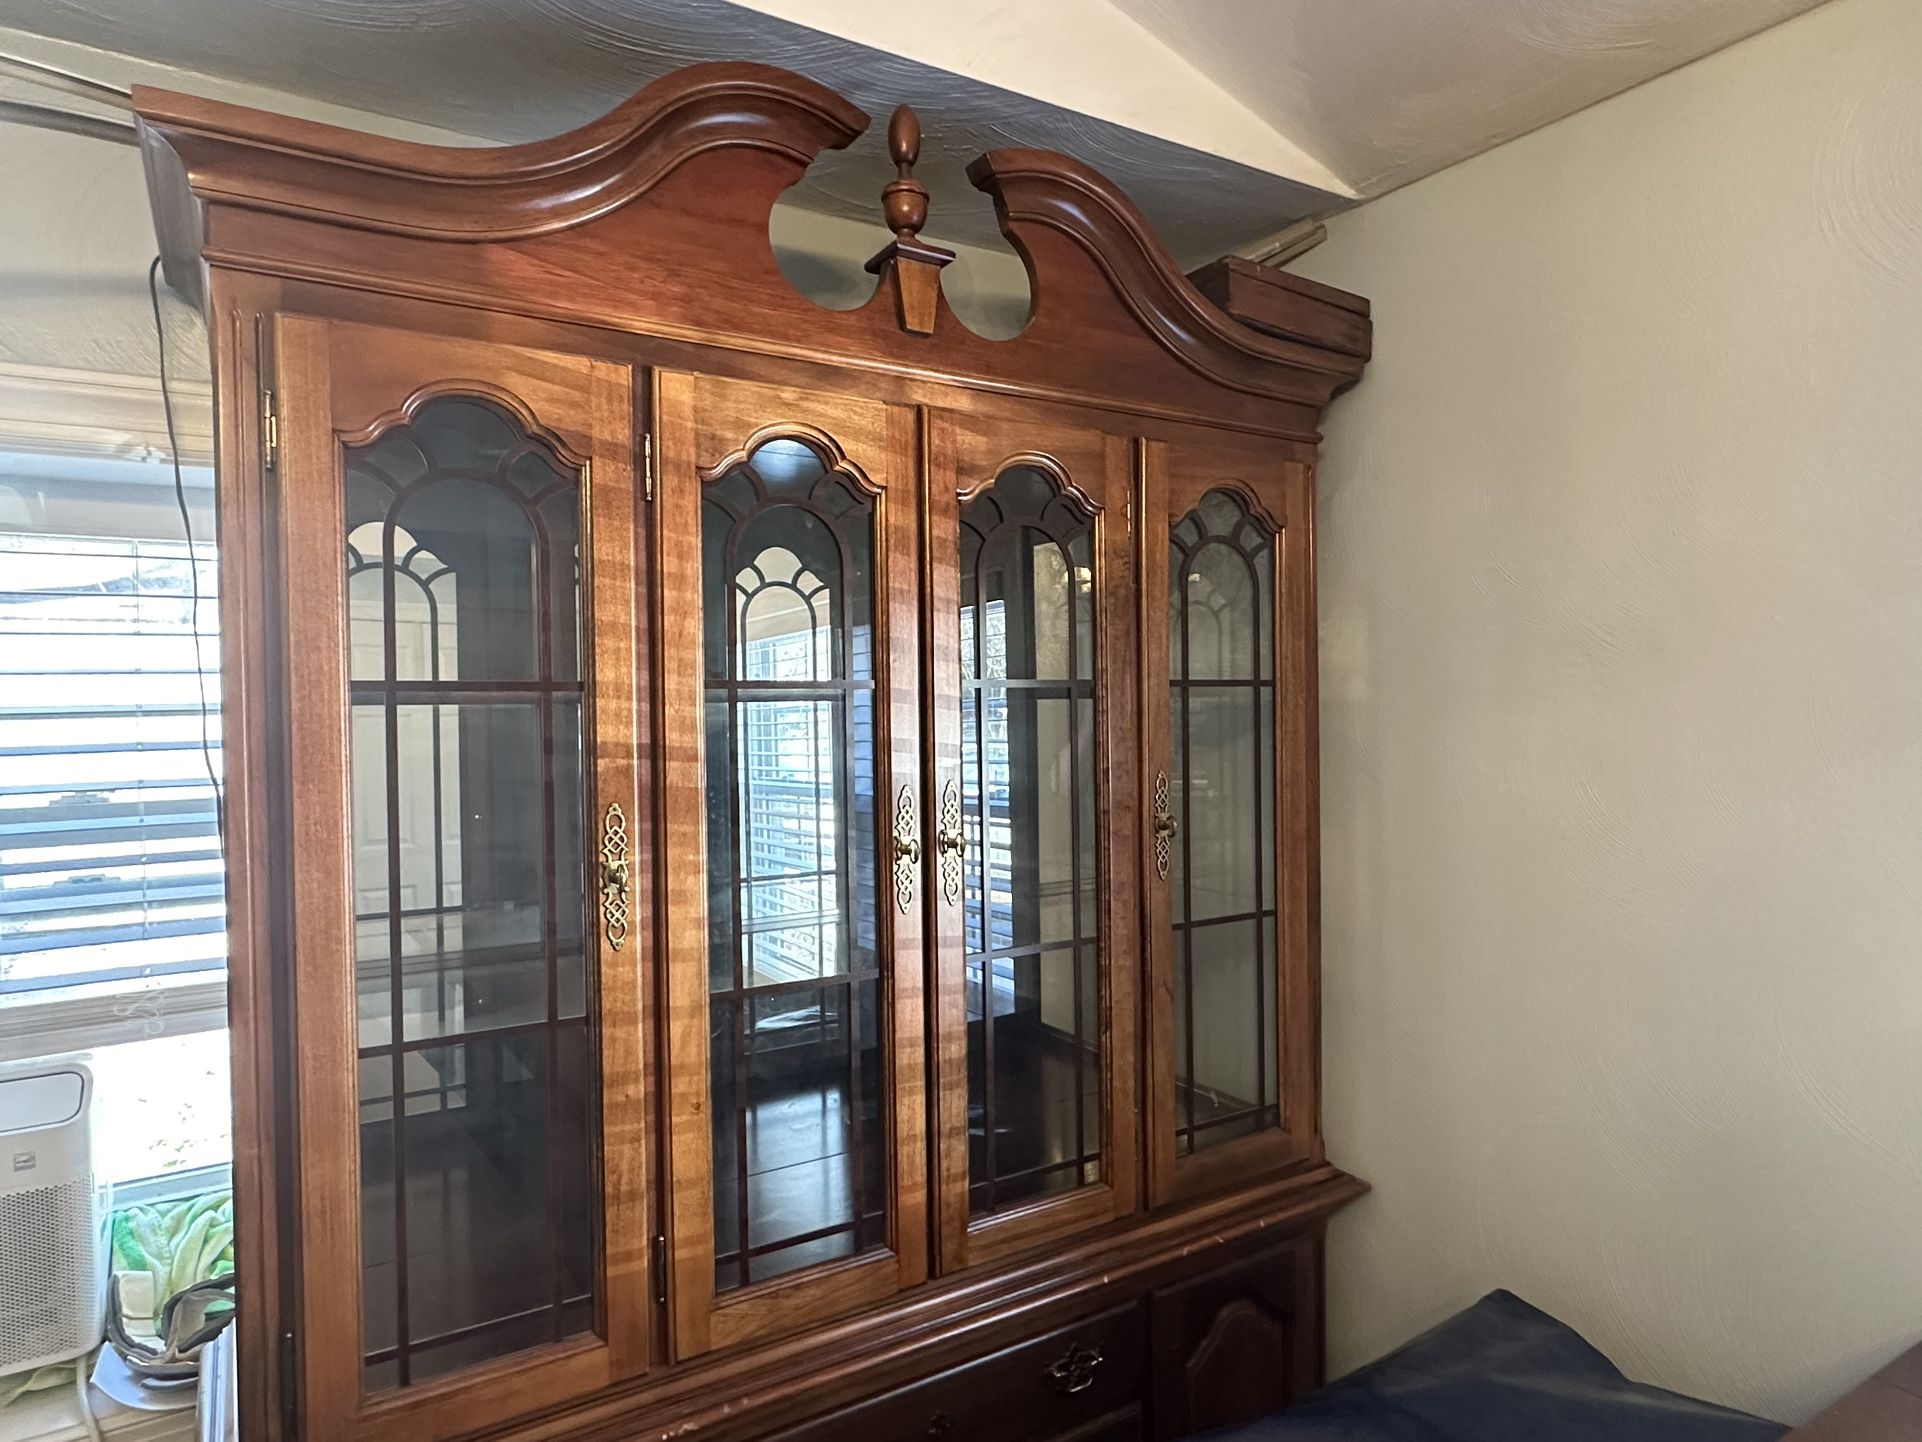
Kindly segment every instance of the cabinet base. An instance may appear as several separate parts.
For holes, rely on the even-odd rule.
[[[1365,1182],[1322,1164],[1275,1181],[1131,1220],[1056,1252],[1018,1259],[989,1273],[934,1283],[893,1304],[755,1347],[701,1360],[569,1410],[483,1435],[506,1442],[725,1442],[937,1438],[984,1442],[1065,1442],[1071,1439],[1170,1438],[1261,1414],[1303,1395],[1320,1381],[1322,1365],[1322,1233],[1327,1216],[1366,1192]]]

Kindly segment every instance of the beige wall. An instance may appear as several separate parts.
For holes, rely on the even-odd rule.
[[[1374,298],[1378,356],[1366,381],[1331,413],[1321,494],[1327,1132],[1333,1157],[1376,1185],[1331,1231],[1332,1363],[1351,1368],[1498,1285],[1572,1321],[1635,1376],[1795,1421],[1922,1336],[1922,9],[1911,0],[1838,0],[1798,21],[1331,222],[1332,238],[1301,269]]]

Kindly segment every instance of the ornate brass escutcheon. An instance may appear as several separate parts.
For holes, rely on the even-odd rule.
[[[614,950],[619,951],[627,938],[629,927],[629,887],[630,883],[629,846],[624,812],[617,802],[607,807],[600,847],[601,865],[601,911],[607,940]]]
[[[905,914],[911,909],[914,893],[915,877],[921,862],[922,850],[914,801],[911,789],[904,785],[899,794],[893,830],[894,842],[894,885],[898,909]]]
[[[1178,823],[1172,814],[1169,777],[1164,770],[1158,773],[1154,790],[1153,853],[1158,878],[1166,880],[1169,870],[1173,838],[1178,830]]]

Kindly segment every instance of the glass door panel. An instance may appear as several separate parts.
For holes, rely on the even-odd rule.
[[[1176,1053],[1176,1153],[1181,1155],[1279,1125],[1274,1018],[1276,922],[1274,856],[1277,738],[1275,730],[1273,629],[1275,538],[1234,492],[1214,489],[1181,519],[1170,535],[1168,605],[1172,854],[1174,1003],[1181,1030]]]
[[[455,396],[430,400],[410,420],[344,452],[354,866],[366,1390],[404,1387],[473,1363],[592,1331],[596,1305],[590,1240],[599,1224],[590,1150],[597,1081],[588,1046],[581,943],[589,903],[579,841],[588,824],[582,801],[580,610],[581,474],[490,402]]]
[[[1144,514],[1158,521],[1143,534],[1144,708],[1143,782],[1151,803],[1143,873],[1150,944],[1150,1182],[1156,1202],[1255,1177],[1305,1156],[1313,1129],[1312,1035],[1308,1033],[1306,793],[1307,722],[1300,668],[1312,662],[1301,631],[1312,623],[1305,575],[1290,569],[1287,518],[1306,502],[1307,468],[1277,462],[1250,445],[1225,441],[1218,446],[1146,444],[1143,471]]]
[[[298,1013],[306,1431],[315,1436],[414,1438],[483,1426],[638,1372],[647,1355],[645,1251],[626,1238],[644,1227],[644,1130],[625,1111],[640,1106],[640,1008],[625,874],[588,869],[601,850],[602,817],[639,820],[635,751],[631,379],[620,366],[492,345],[283,318],[275,365],[301,384],[285,388],[283,463],[295,841],[292,856]],[[427,1384],[462,1373],[457,1403]]]
[[[1092,516],[1036,466],[1014,466],[962,507],[959,519],[962,826],[970,842],[965,860],[964,945],[968,1010],[969,1211],[977,1216],[1101,1180],[1099,913],[1096,865]]]
[[[882,1014],[878,860],[886,816],[876,792],[873,503],[800,441],[768,441],[708,486],[702,516],[707,768],[710,1042],[717,1293],[886,1246],[884,1167],[889,1117],[881,1082],[887,1033]]]
[[[913,437],[903,414],[877,403],[694,376],[662,375],[657,403],[662,523],[660,610],[665,695],[668,898],[674,1340],[681,1357],[772,1333],[883,1297],[925,1275],[925,1156],[916,1140],[924,1101],[920,973],[917,529],[911,491],[894,479]],[[699,550],[667,541],[698,535]]]
[[[1111,880],[1132,855],[1132,788],[1114,762],[1133,751],[1132,630],[1127,619],[1126,442],[1081,428],[1043,426],[1020,433],[969,417],[937,413],[930,430],[929,516],[938,557],[930,587],[935,648],[929,681],[943,810],[936,838],[939,1044],[936,1049],[940,1263],[948,1270],[980,1263],[1125,1213],[1134,1203],[1131,898]]]

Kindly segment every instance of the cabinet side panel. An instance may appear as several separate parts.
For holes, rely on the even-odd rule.
[[[286,1402],[279,1356],[288,1259],[279,1196],[280,1177],[291,1152],[291,1127],[279,1124],[288,1095],[282,1069],[290,1034],[275,969],[285,947],[274,819],[285,812],[275,798],[284,774],[276,764],[284,709],[278,687],[272,618],[277,614],[272,499],[261,461],[259,425],[261,388],[271,384],[271,356],[261,356],[263,325],[235,294],[228,276],[215,272],[209,309],[216,391],[224,794],[221,822],[226,876],[233,1158],[239,1292],[249,1300],[238,1321],[241,1428],[246,1437],[276,1438]]]

